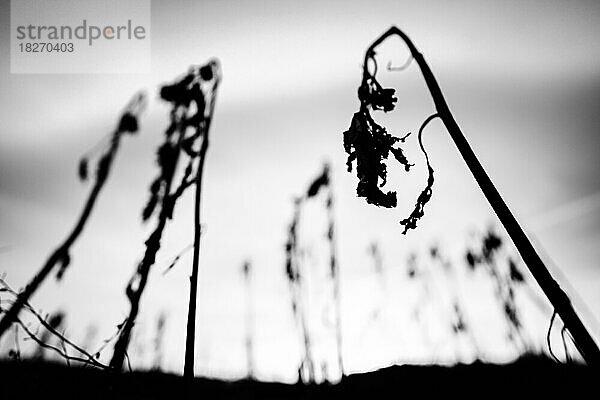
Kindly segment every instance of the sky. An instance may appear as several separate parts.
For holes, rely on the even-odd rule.
[[[398,221],[408,215],[426,179],[426,168],[414,136],[406,144],[407,157],[418,165],[408,174],[391,167],[388,188],[400,192],[398,209],[377,209],[355,196],[356,176],[346,172],[342,136],[359,104],[356,95],[365,48],[393,24],[408,34],[433,70],[457,121],[496,186],[553,273],[567,291],[595,337],[599,338],[600,300],[600,188],[599,169],[600,7],[593,1],[420,1],[228,1],[152,1],[150,74],[10,74],[9,1],[0,5],[0,250],[0,271],[14,287],[22,287],[72,226],[89,189],[76,178],[78,158],[113,128],[121,109],[138,90],[146,90],[151,101],[140,122],[142,132],[124,140],[108,182],[82,238],[75,244],[70,268],[61,284],[50,279],[31,302],[46,311],[66,310],[69,336],[96,344],[112,333],[129,309],[123,290],[141,255],[153,222],[143,225],[140,216],[155,169],[155,152],[167,123],[167,106],[158,99],[158,87],[185,73],[188,67],[218,57],[223,70],[206,164],[202,211],[205,232],[202,238],[198,306],[196,374],[234,379],[247,373],[244,349],[246,297],[240,268],[245,259],[253,263],[252,291],[255,373],[260,379],[294,381],[301,351],[299,334],[291,313],[283,250],[295,196],[302,193],[326,161],[332,163],[341,276],[344,353],[347,371],[364,371],[399,362],[448,362],[473,360],[473,349],[460,349],[433,323],[425,329],[409,317],[421,289],[406,280],[406,259],[412,252],[423,254],[436,243],[462,272],[464,248],[489,225],[503,231],[439,120],[428,125],[424,140],[437,175],[432,198],[417,229],[404,236]],[[168,227],[143,303],[132,355],[134,366],[144,369],[151,365],[152,342],[158,315],[168,316],[162,368],[177,373],[182,371],[190,253],[169,274],[160,275],[172,258],[192,241],[193,197],[188,194],[177,206],[174,220]],[[514,349],[502,339],[503,324],[494,316],[490,284],[464,273],[460,286],[485,358],[500,362],[514,356]],[[378,115],[397,136],[413,131],[435,110],[415,63],[405,71],[382,74],[382,82],[397,88],[397,109],[388,115]],[[318,322],[328,292],[321,279],[324,221],[317,203],[307,213],[303,243],[316,254],[305,266],[315,278],[311,290],[315,340],[324,360],[331,360],[331,331]],[[551,311],[548,306],[542,311],[532,310],[527,320],[533,343],[543,343]],[[381,47],[380,64],[401,65],[407,58],[406,48],[394,38]],[[374,275],[367,247],[377,241],[386,270],[385,289]]]

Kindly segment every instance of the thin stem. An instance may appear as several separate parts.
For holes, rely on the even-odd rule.
[[[550,320],[546,338],[548,350],[553,359],[558,363],[560,363],[560,361],[554,353],[552,349],[551,340],[551,335],[552,329],[557,312],[555,311],[554,311]]]
[[[192,271],[190,278],[190,292],[188,312],[184,369],[184,376],[190,378],[194,376],[195,335],[196,326],[195,325],[197,302],[198,275],[199,271],[199,256],[201,233],[201,198],[203,174],[206,155],[209,144],[209,132],[214,113],[217,91],[220,79],[219,75],[215,75],[215,80],[211,92],[210,110],[206,119],[202,139],[195,182],[196,189],[195,193],[194,216],[194,245]],[[218,69],[218,65],[215,61],[210,64],[213,69]]]
[[[328,233],[330,249],[330,265],[333,282],[333,295],[335,304],[336,326],[336,339],[338,362],[341,377],[344,378],[344,373],[342,331],[341,302],[340,277],[339,265],[337,261],[336,236],[335,228],[334,207],[334,201],[333,186],[331,181],[331,177],[329,177],[328,187],[327,210],[329,225],[329,231]]]
[[[288,242],[286,246],[286,264],[286,271],[290,288],[292,311],[301,331],[304,350],[304,357],[300,363],[298,371],[298,375],[299,383],[305,375],[303,374],[306,367],[307,375],[305,381],[310,382],[314,381],[314,365],[312,357],[311,344],[306,313],[303,303],[302,288],[302,277],[300,273],[300,264],[298,260],[298,240],[297,235],[301,212],[302,207],[305,197],[300,197],[295,200],[294,205],[294,214],[290,226],[288,236]]]
[[[176,255],[172,260],[168,266],[164,270],[162,274],[163,276],[167,274],[177,263],[183,255],[193,248],[193,243],[187,246]]]
[[[246,352],[247,372],[247,376],[250,380],[254,378],[254,352],[253,329],[254,314],[253,312],[252,279],[251,280],[252,272],[252,264],[248,261],[244,262],[242,270],[245,282],[246,302],[246,316],[245,320],[246,328],[246,338],[245,342]]]

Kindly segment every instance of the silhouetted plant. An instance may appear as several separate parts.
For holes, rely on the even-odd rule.
[[[458,289],[455,284],[454,267],[450,260],[444,258],[439,245],[434,245],[429,248],[428,255],[430,262],[419,262],[419,258],[416,253],[410,253],[407,262],[407,272],[408,278],[421,284],[421,292],[413,310],[413,317],[419,324],[423,331],[424,338],[429,338],[429,329],[425,324],[429,322],[421,318],[423,308],[428,304],[433,304],[433,300],[438,300],[437,307],[438,314],[435,319],[442,322],[447,329],[447,333],[458,339],[463,337],[469,341],[478,358],[481,353],[471,325],[467,320],[465,311],[460,299]],[[447,292],[435,284],[441,280],[448,286]],[[442,271],[437,270],[438,266]]]
[[[554,324],[558,313],[554,311],[551,316],[546,337],[546,343],[548,352],[554,361],[560,364],[564,363],[557,357],[552,347],[551,335]],[[567,336],[572,342],[572,338],[567,328],[563,321],[560,331],[560,338],[562,342],[565,360],[568,365],[574,361],[569,351],[569,347],[567,343]]]
[[[380,296],[376,305],[374,306],[369,323],[370,326],[377,322],[382,316],[387,294],[387,288],[382,255],[380,248],[377,242],[373,241],[368,247],[367,251],[372,261],[373,271],[378,283]]]
[[[409,279],[413,279],[417,277],[419,273],[417,266],[417,254],[413,252],[409,254],[406,265],[407,267],[407,276]]]
[[[286,258],[285,265],[285,272],[290,287],[292,312],[301,329],[304,349],[304,356],[298,368],[298,381],[313,382],[315,376],[314,363],[312,357],[311,342],[305,313],[302,301],[302,282],[303,278],[300,271],[300,266],[298,260],[298,228],[301,212],[302,197],[294,199],[294,213],[288,229],[288,238],[285,247]]]
[[[46,320],[50,328],[54,331],[59,331],[59,330],[63,324],[65,319],[65,314],[61,311],[59,311],[50,315]],[[52,335],[51,331],[45,329],[41,335],[40,340],[45,343],[49,343]],[[34,356],[36,358],[42,358],[44,353],[44,347],[39,346]]]
[[[13,325],[14,329],[14,345],[15,345],[14,349],[10,349],[8,355],[9,359],[14,362],[18,362],[21,361],[20,339],[19,338],[19,327],[18,323]]]
[[[466,337],[471,344],[478,359],[481,354],[476,338],[471,328],[471,324],[467,322],[466,315],[459,296],[459,291],[456,285],[454,273],[454,266],[451,261],[443,257],[442,253],[439,247],[436,245],[430,248],[430,258],[441,267],[446,275],[446,281],[450,290],[450,298],[449,300],[452,305],[450,324],[451,331],[458,337],[462,336]]]
[[[146,286],[149,274],[161,245],[162,235],[169,219],[172,219],[175,205],[187,188],[200,182],[205,149],[208,143],[202,143],[201,148],[197,149],[199,139],[205,139],[208,126],[206,111],[206,101],[203,85],[208,85],[215,88],[218,81],[218,65],[214,60],[205,65],[191,67],[187,74],[172,84],[163,86],[160,91],[161,98],[171,104],[170,123],[165,132],[165,138],[157,153],[157,161],[159,168],[159,174],[150,186],[150,196],[141,216],[145,222],[156,214],[156,226],[145,243],[146,247],[144,255],[126,289],[126,294],[131,306],[129,314],[118,337],[110,365],[116,369],[122,369],[135,321],[139,312],[140,300]],[[173,190],[173,183],[179,160],[183,157],[187,157],[187,163],[178,186]],[[195,236],[199,235],[200,224],[195,224]],[[194,164],[197,164],[196,174],[192,176]]]
[[[204,166],[209,143],[209,132],[215,109],[217,91],[221,76],[220,66],[216,60],[212,60],[207,64],[199,69],[200,80],[209,84],[198,96],[198,100],[203,102],[199,104],[197,100],[197,111],[193,119],[194,134],[183,142],[183,147],[190,159],[190,164],[196,160],[197,166],[194,180],[195,188],[194,217],[194,249],[190,282],[190,290],[187,325],[184,376],[193,377],[194,373],[195,337],[195,327],[198,277],[199,269],[199,254],[202,229],[200,213],[201,213],[201,204],[202,182]],[[201,139],[200,149],[196,150],[196,142]]]
[[[166,328],[167,317],[166,313],[162,312],[158,315],[156,322],[156,330],[154,340],[154,353],[153,368],[156,370],[160,370],[161,368],[163,356],[163,345]]]
[[[328,163],[325,163],[322,173],[312,182],[306,193],[306,199],[316,197],[320,191],[325,192],[325,207],[327,215],[327,228],[326,237],[329,248],[329,267],[333,290],[333,298],[335,310],[335,321],[336,341],[338,364],[341,376],[344,376],[343,352],[342,341],[343,337],[342,332],[341,305],[340,280],[339,266],[337,260],[337,247],[335,221],[334,200],[334,194],[330,167]]]
[[[89,324],[86,329],[84,337],[82,341],[82,348],[86,349],[90,349],[92,346],[98,334],[98,327],[94,324]]]
[[[382,283],[385,282],[383,267],[383,261],[381,251],[377,242],[373,241],[368,247],[368,252],[373,262],[373,270],[378,278]]]
[[[433,300],[431,285],[431,275],[429,270],[421,266],[419,255],[415,252],[412,252],[408,255],[406,264],[407,276],[409,279],[420,285],[421,289],[415,305],[412,310],[411,316],[418,325],[421,330],[421,338],[429,344],[430,340],[430,330],[427,325],[428,321],[422,317],[423,308]]]
[[[327,217],[327,228],[325,236],[329,250],[329,276],[331,280],[333,289],[332,293],[335,311],[335,335],[338,367],[343,378],[344,370],[342,347],[341,302],[339,268],[337,260],[336,237],[334,202],[334,195],[329,164],[325,163],[322,171],[310,184],[304,195],[294,200],[294,216],[288,230],[288,240],[286,244],[286,273],[292,293],[292,309],[295,316],[299,319],[304,338],[305,354],[303,363],[300,367],[299,372],[305,369],[309,372],[307,376],[299,376],[299,379],[309,382],[314,381],[314,361],[311,356],[310,341],[306,319],[304,311],[301,307],[302,279],[299,263],[297,259],[298,243],[298,228],[302,208],[307,200],[314,199],[323,191],[325,198],[324,206]]]
[[[434,75],[425,59],[407,35],[397,27],[393,26],[370,45],[365,54],[362,80],[358,95],[361,103],[359,112],[355,113],[348,131],[344,132],[344,147],[348,155],[349,171],[353,161],[357,160],[357,175],[359,179],[357,194],[366,198],[367,202],[390,208],[396,206],[396,192],[383,192],[378,188],[385,185],[387,173],[386,166],[383,162],[392,153],[398,161],[408,170],[410,165],[395,145],[402,140],[391,135],[371,118],[370,110],[392,111],[397,100],[392,88],[383,88],[376,79],[377,65],[375,58],[375,49],[387,39],[393,36],[398,36],[410,51],[410,61],[414,60],[419,67],[434,104],[436,111],[424,121],[419,130],[419,144],[426,157],[429,175],[426,187],[418,197],[415,208],[408,218],[401,221],[405,232],[416,227],[416,223],[423,215],[423,207],[431,199],[433,180],[433,170],[423,146],[421,135],[426,125],[435,118],[439,118],[445,127],[489,203],[518,250],[523,260],[573,337],[574,343],[588,364],[600,364],[600,349],[579,317],[568,296],[553,277],[479,161],[453,116]],[[506,309],[507,314],[511,314],[513,310]]]
[[[507,338],[517,346],[517,338],[525,350],[529,347],[523,335],[521,317],[516,304],[515,293],[517,286],[525,283],[523,274],[519,271],[516,262],[510,257],[506,262],[505,268],[500,268],[500,263],[499,254],[503,246],[503,242],[501,238],[490,229],[482,238],[479,248],[466,251],[465,257],[468,266],[473,270],[483,267],[492,279],[495,285],[495,293],[508,327]]]
[[[364,340],[369,333],[374,332],[385,335],[389,332],[389,310],[387,306],[391,301],[388,282],[388,271],[385,264],[382,250],[379,242],[374,240],[367,245],[366,250],[369,259],[368,270],[374,278],[377,289],[373,290],[369,298],[370,302],[369,306],[370,310],[360,337],[360,341]],[[411,274],[416,274],[416,256],[410,258],[406,264]],[[415,319],[419,319],[417,318],[418,311],[414,313]]]
[[[115,327],[116,328],[112,335],[102,341],[101,345],[98,348],[93,354],[94,358],[98,359],[103,351],[108,347],[111,343],[119,338],[125,326],[126,318],[122,322],[118,323]],[[132,371],[130,360],[127,351],[125,353],[125,358],[127,362],[129,371]]]
[[[249,379],[254,379],[254,352],[253,329],[253,307],[252,284],[251,275],[252,277],[252,265],[249,261],[245,261],[242,266],[241,270],[245,285],[246,298],[245,323],[246,327],[245,344],[247,368],[247,375]]]
[[[117,127],[112,134],[110,143],[98,161],[96,171],[95,181],[81,214],[71,233],[66,238],[50,256],[44,265],[19,294],[16,300],[0,321],[0,338],[17,318],[22,309],[43,282],[56,266],[58,266],[56,278],[60,281],[71,261],[70,249],[81,234],[93,210],[99,195],[109,175],[111,167],[118,150],[122,136],[126,134],[134,134],[139,130],[138,119],[145,105],[145,96],[140,93],[135,96],[127,106],[121,116]],[[82,179],[87,179],[87,157],[84,157],[84,161],[80,162],[79,174]]]
[[[59,312],[51,316],[49,315],[43,316],[28,302],[24,302],[22,309],[32,315],[39,324],[39,328],[33,329],[19,317],[16,317],[15,326],[16,353],[12,356],[20,359],[20,350],[18,344],[18,326],[26,335],[25,339],[34,341],[42,351],[38,351],[34,357],[41,357],[43,350],[50,350],[57,354],[69,364],[72,361],[79,362],[88,365],[105,369],[109,367],[96,360],[99,358],[99,354],[92,355],[83,348],[67,338],[64,331],[59,333],[60,327],[64,320],[64,313]],[[12,296],[12,299],[3,300],[0,304],[0,313],[5,313],[6,311],[2,305],[3,303],[14,304],[18,298],[19,293],[12,289],[4,279],[0,278],[0,293],[6,293]],[[57,339],[62,349],[49,343],[51,338]],[[82,356],[73,356],[68,353],[67,346]],[[37,334],[41,328],[43,331],[42,336]]]
[[[327,193],[326,206],[328,218],[328,223],[327,238],[329,245],[330,267],[330,274],[333,285],[333,295],[336,319],[336,341],[338,361],[338,365],[341,377],[345,375],[343,357],[342,311],[341,306],[340,270],[337,259],[337,246],[334,204],[334,192],[331,177],[327,178]],[[324,174],[330,175],[330,170],[327,164],[324,168]]]

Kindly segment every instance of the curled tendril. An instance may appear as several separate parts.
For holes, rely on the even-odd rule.
[[[422,141],[422,133],[427,124],[440,115],[436,114],[433,114],[426,119],[422,124],[419,130],[418,137],[419,144],[426,160],[428,171],[428,178],[426,187],[423,190],[418,197],[415,207],[409,216],[401,221],[400,224],[404,226],[403,234],[406,234],[409,229],[415,229],[417,221],[424,215],[424,208],[431,198],[432,192],[432,188],[434,181],[434,171],[430,164],[429,158]]]
[[[396,67],[392,65],[392,61],[389,61],[387,65],[387,70],[391,72],[397,72],[406,70],[411,64],[414,58],[410,53],[407,59],[404,64],[398,67]]]

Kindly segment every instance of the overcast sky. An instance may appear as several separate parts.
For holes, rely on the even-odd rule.
[[[152,6],[152,73],[135,75],[21,75],[9,73],[9,1],[2,1],[0,11],[0,268],[15,287],[23,286],[73,224],[89,188],[76,179],[78,157],[114,127],[121,109],[138,89],[148,90],[151,102],[141,121],[141,134],[124,140],[111,175],[85,233],[72,252],[73,262],[62,284],[46,283],[33,302],[47,311],[66,309],[70,335],[83,341],[88,325],[98,326],[97,342],[110,335],[129,310],[123,290],[143,252],[143,242],[153,224],[141,224],[140,215],[155,170],[154,153],[167,123],[167,107],[157,99],[157,88],[195,65],[218,56],[223,73],[207,161],[202,209],[206,232],[203,237],[200,266],[197,373],[223,377],[238,377],[244,375],[244,295],[240,269],[244,259],[253,260],[257,372],[261,378],[293,380],[300,354],[299,337],[292,318],[283,267],[283,247],[294,196],[302,192],[327,159],[332,163],[337,203],[345,344],[344,353],[350,371],[366,370],[405,360],[438,361],[455,359],[457,353],[445,342],[431,350],[405,308],[411,290],[403,279],[407,254],[438,243],[459,265],[462,251],[474,232],[498,223],[442,125],[436,121],[427,128],[425,140],[436,175],[433,197],[417,230],[403,237],[398,221],[408,215],[426,179],[426,169],[414,137],[406,142],[406,153],[418,166],[408,175],[394,169],[388,188],[399,191],[399,208],[378,209],[355,197],[356,177],[346,172],[342,136],[359,104],[356,95],[365,48],[393,24],[405,31],[426,57],[458,122],[494,182],[552,270],[571,295],[597,338],[600,313],[600,186],[599,171],[600,7],[594,1],[456,1],[452,2],[358,1],[201,1],[153,1]],[[182,367],[190,253],[164,278],[160,273],[175,254],[192,242],[192,196],[178,204],[174,221],[167,229],[157,264],[142,302],[137,366],[148,366],[148,352],[157,315],[168,314],[164,368],[179,373]],[[415,130],[434,109],[416,65],[406,71],[389,73],[382,79],[398,89],[398,108],[388,119],[395,135]],[[495,361],[515,355],[494,330],[503,329],[497,322],[486,324],[486,299],[492,292],[465,283],[465,293],[486,354]],[[379,242],[389,275],[384,316],[374,322],[369,319],[382,291],[372,274],[367,249],[372,241]],[[381,63],[402,64],[408,55],[399,41],[391,40],[380,53]],[[533,341],[542,343],[549,315],[531,317]],[[322,246],[319,235],[306,236],[306,245]],[[324,224],[318,217],[304,223],[316,228]],[[467,350],[458,357],[469,360]]]

